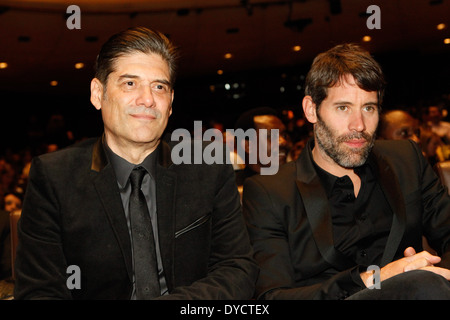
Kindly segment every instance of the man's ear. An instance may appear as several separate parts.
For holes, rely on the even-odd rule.
[[[312,97],[307,95],[303,98],[302,105],[304,113],[308,121],[313,124],[317,122],[317,111],[316,104],[313,102]]]
[[[102,84],[99,79],[95,78],[93,79],[92,79],[90,88],[91,90],[91,95],[90,100],[91,102],[97,110],[101,110],[101,103],[104,89]]]
[[[172,106],[174,98],[174,90],[172,89],[171,97],[171,101],[170,106],[169,117],[172,113]]]

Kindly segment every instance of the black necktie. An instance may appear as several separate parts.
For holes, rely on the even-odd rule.
[[[160,287],[158,273],[155,245],[151,221],[145,197],[141,190],[141,185],[146,172],[144,168],[139,167],[132,170],[130,176],[131,188],[132,188],[130,196],[129,207],[132,235],[134,263],[135,280],[136,298],[140,300],[147,299],[151,299],[160,296]]]

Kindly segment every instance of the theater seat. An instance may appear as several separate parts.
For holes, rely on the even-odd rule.
[[[437,163],[434,167],[434,169],[437,173],[440,179],[442,184],[447,187],[447,190],[450,195],[450,160],[445,160],[447,161],[441,161]],[[424,249],[434,254],[434,250],[429,247],[428,243],[424,240]]]
[[[442,161],[438,162],[435,166],[435,170],[438,174],[441,181],[444,186],[446,186],[450,195],[450,160],[446,160],[448,161]]]
[[[14,266],[16,254],[16,250],[18,242],[17,227],[18,220],[20,219],[21,214],[21,210],[17,210],[10,213],[10,225],[11,245],[11,253],[12,273],[12,278],[15,279],[15,273]]]

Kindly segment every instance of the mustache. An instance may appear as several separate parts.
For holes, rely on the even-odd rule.
[[[153,108],[150,108],[143,106],[139,107],[133,107],[128,110],[128,114],[131,115],[139,114],[144,115],[149,115],[154,117],[157,119],[161,117],[161,113],[157,110]]]
[[[367,141],[371,141],[374,139],[374,135],[370,135],[369,133],[365,132],[351,132],[353,133],[346,134],[337,138],[337,141],[340,142],[344,142],[356,139],[359,140],[359,139],[363,139]]]

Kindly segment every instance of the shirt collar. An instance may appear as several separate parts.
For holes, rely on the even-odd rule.
[[[133,164],[124,159],[113,152],[105,142],[105,152],[112,166],[116,176],[118,182],[121,189],[126,187],[131,172],[134,168],[139,167],[144,167],[154,180],[156,176],[156,160],[158,157],[159,147],[145,158],[141,164]]]

